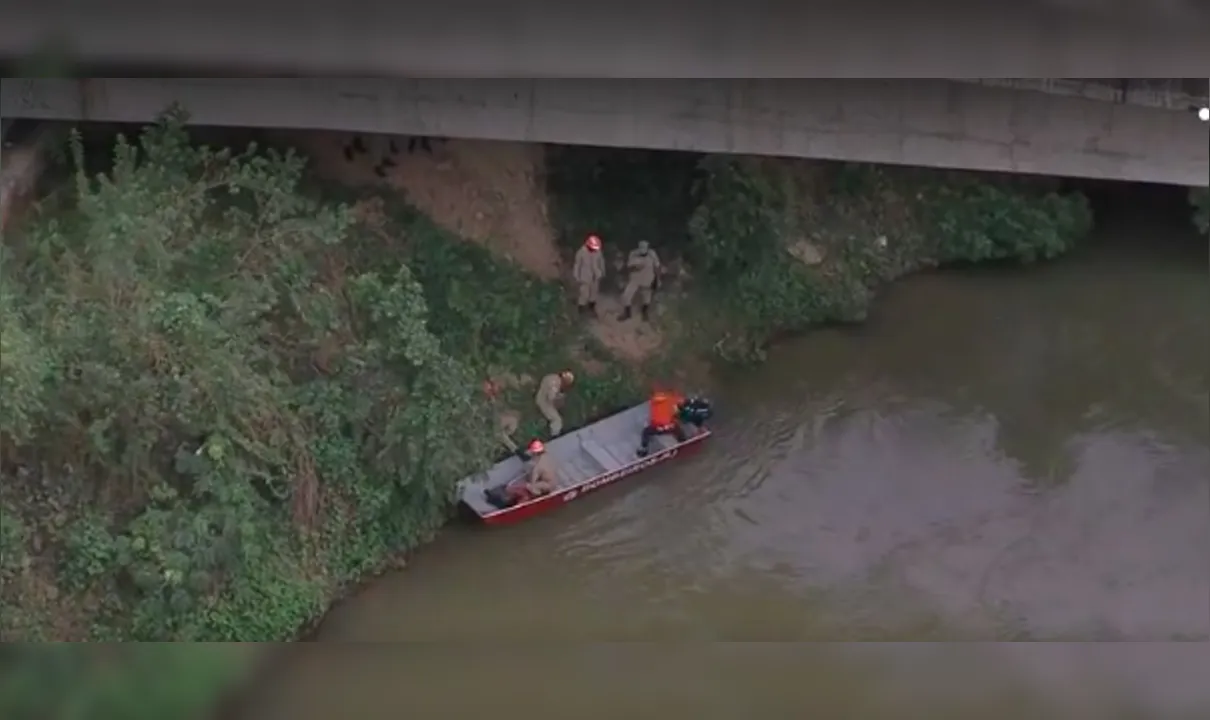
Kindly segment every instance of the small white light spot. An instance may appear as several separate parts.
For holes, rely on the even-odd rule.
[[[1206,122],[1210,122],[1210,107],[1203,107],[1198,110],[1198,116],[1201,121]]]

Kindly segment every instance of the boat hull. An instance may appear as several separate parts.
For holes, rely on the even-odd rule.
[[[599,490],[641,473],[654,467],[691,455],[700,449],[703,442],[711,436],[709,428],[702,428],[699,432],[682,443],[654,452],[646,457],[635,460],[615,470],[601,473],[577,484],[514,506],[495,510],[489,513],[472,512],[485,526],[496,527],[514,524],[554,510]]]

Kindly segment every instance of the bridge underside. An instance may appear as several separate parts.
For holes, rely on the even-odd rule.
[[[174,102],[182,104],[198,125],[344,130],[357,132],[752,154],[1196,185],[1205,185],[1210,174],[1210,146],[1206,127],[1192,113],[941,80],[561,80],[141,79],[97,78],[86,80],[5,79],[0,87],[0,117],[146,123]]]

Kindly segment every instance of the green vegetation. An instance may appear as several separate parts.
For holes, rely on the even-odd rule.
[[[1189,199],[1194,211],[1194,223],[1203,234],[1210,234],[1210,188],[1195,188],[1190,191]]]
[[[303,187],[303,160],[288,154],[220,151],[192,146],[176,118],[148,130],[137,145],[118,140],[110,174],[91,177],[77,170],[73,185],[45,204],[58,206],[7,240],[3,266],[3,484],[5,597],[3,634],[6,639],[282,640],[315,619],[339,591],[429,537],[448,518],[455,482],[495,455],[491,413],[479,394],[487,372],[542,373],[570,365],[577,332],[557,286],[540,283],[471,244],[458,242],[405,206],[387,202],[361,222],[349,205],[315,201]],[[571,423],[634,395],[634,379],[615,371],[584,378],[565,411]],[[517,390],[517,408],[529,410],[531,388]],[[70,614],[47,601],[71,595]],[[73,152],[78,168],[84,160],[78,138]]]

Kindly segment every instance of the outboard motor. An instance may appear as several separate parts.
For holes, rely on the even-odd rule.
[[[681,404],[679,411],[679,417],[681,422],[701,426],[705,424],[713,415],[712,405],[709,400],[704,398],[695,396],[688,399]]]

